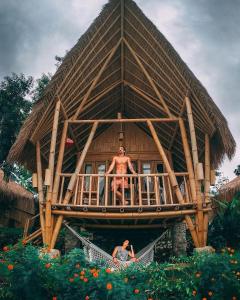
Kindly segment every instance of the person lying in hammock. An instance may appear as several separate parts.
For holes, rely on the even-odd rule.
[[[122,245],[123,246],[116,246],[114,249],[113,254],[112,252],[113,262],[117,265],[119,265],[119,261],[125,262],[127,264],[133,262],[137,262],[138,260],[135,256],[134,251],[132,245],[131,246],[131,251],[127,250],[129,245],[129,241],[127,240],[125,240]],[[129,259],[130,256],[130,261]]]

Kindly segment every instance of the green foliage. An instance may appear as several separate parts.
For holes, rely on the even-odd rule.
[[[36,86],[32,93],[32,101],[35,102],[40,99],[43,95],[46,87],[50,81],[52,76],[49,72],[48,74],[43,73],[41,77],[42,78],[37,79],[36,82]]]
[[[92,299],[97,300],[106,299],[111,300],[132,299],[176,299],[180,300],[197,299],[225,300],[240,296],[240,266],[240,253],[229,248],[223,250],[221,254],[210,254],[196,255],[186,258],[176,259],[169,263],[160,264],[154,263],[145,267],[138,264],[134,264],[120,271],[113,271],[88,262],[84,258],[82,250],[76,249],[61,258],[49,258],[48,254],[39,256],[39,249],[32,246],[25,246],[20,243],[17,248],[11,249],[6,248],[0,254],[0,299],[10,300],[15,299],[37,299],[77,300]]]
[[[240,176],[240,165],[237,165],[236,170],[235,168],[234,173],[236,176]]]
[[[21,229],[23,228],[14,228],[4,227],[0,227],[0,249],[1,249],[6,245],[10,244],[14,244],[18,242],[18,241],[22,235],[23,230]]]
[[[10,76],[6,76],[0,84],[0,163],[4,161],[12,144],[14,143],[17,134],[23,122],[29,113],[31,109],[32,105],[28,98],[30,92],[33,84],[33,77],[26,77],[22,74],[18,75],[14,73]]]
[[[240,248],[240,193],[238,193],[232,200],[231,202],[214,200],[217,207],[217,214],[213,220],[209,227],[209,243],[217,249],[219,249],[225,246],[235,247]]]

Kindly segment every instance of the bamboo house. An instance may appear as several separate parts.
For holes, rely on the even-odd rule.
[[[109,0],[98,16],[72,49],[66,55],[61,65],[47,87],[43,96],[35,105],[32,112],[24,124],[8,156],[8,161],[21,163],[34,172],[33,182],[39,193],[41,232],[44,241],[50,248],[54,248],[63,220],[67,218],[78,218],[84,228],[142,228],[146,229],[160,227],[172,220],[185,221],[196,247],[204,247],[207,242],[208,214],[211,210],[209,191],[215,168],[219,166],[225,156],[231,159],[235,150],[235,143],[226,120],[206,90],[164,36],[143,13],[133,0]],[[118,176],[114,172],[106,176],[106,171],[120,145],[124,145],[137,174],[128,173],[121,176],[122,180],[127,180],[129,186],[123,191],[122,196],[126,202],[119,201],[115,192],[111,190],[111,184]]]

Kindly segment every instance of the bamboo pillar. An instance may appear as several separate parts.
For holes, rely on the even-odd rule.
[[[62,170],[63,159],[64,157],[65,146],[67,134],[68,127],[68,123],[66,120],[64,123],[62,134],[59,151],[57,164],[56,169],[54,182],[52,195],[52,199],[53,203],[55,203],[57,199],[59,188],[60,178],[60,174]]]
[[[203,221],[203,212],[201,190],[201,186],[199,181],[197,177],[197,168],[199,161],[198,156],[198,152],[196,135],[194,123],[192,110],[190,100],[188,96],[187,95],[185,99],[186,103],[186,106],[189,125],[191,141],[192,148],[192,152],[194,167],[196,183],[197,206],[197,214],[198,222],[196,222],[198,225],[198,234],[199,244],[201,248],[203,245],[203,238],[204,240],[203,234],[204,236],[203,229],[204,226]]]
[[[43,206],[44,199],[43,188],[42,170],[41,157],[40,147],[40,143],[41,142],[37,141],[36,146],[36,153],[37,171],[37,184],[39,200],[39,206],[40,220],[40,224],[41,226],[43,243],[45,244],[45,220]]]
[[[178,200],[180,204],[184,204],[184,200],[182,194],[178,185],[176,177],[170,165],[167,157],[158,137],[155,129],[152,124],[153,123],[149,120],[148,119],[147,123],[154,140],[161,157],[166,168],[167,173],[168,173],[171,184],[175,191]],[[190,217],[191,216],[186,215],[185,218],[187,224],[192,236],[193,241],[196,247],[200,246],[199,245],[198,238],[192,221]]]
[[[82,166],[88,150],[90,146],[92,141],[98,125],[98,121],[95,121],[91,130],[90,134],[82,152],[78,160],[76,168],[74,173],[72,174],[68,187],[63,203],[64,204],[68,204],[72,195],[77,178]],[[57,220],[54,229],[51,242],[51,248],[54,248],[62,223],[63,219],[63,215],[60,215]]]
[[[48,168],[50,171],[50,185],[48,186],[46,202],[46,243],[49,247],[50,245],[52,233],[52,216],[51,212],[52,192],[53,185],[54,167],[55,154],[57,135],[58,125],[60,109],[60,101],[57,101],[55,109],[54,117],[53,122],[52,134],[50,147],[49,160],[49,164]]]
[[[182,118],[180,118],[179,121],[179,125],[181,133],[183,143],[183,147],[186,161],[189,178],[191,193],[193,202],[196,202],[196,187],[194,173],[193,167],[191,154],[190,149],[187,138],[186,130],[184,122]]]
[[[209,135],[207,134],[205,134],[205,173],[204,188],[205,198],[205,202],[208,202],[210,199],[210,171],[211,173],[210,166],[210,146]],[[208,214],[206,211],[204,214],[204,246],[208,245],[207,244],[208,223]]]
[[[205,176],[204,185],[205,197],[205,201],[206,201],[210,199],[210,166],[210,146],[209,135],[207,134],[205,134]]]

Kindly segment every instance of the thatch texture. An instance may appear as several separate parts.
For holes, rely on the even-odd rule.
[[[3,171],[0,170],[0,196],[1,214],[0,219],[1,219],[0,223],[4,222],[4,225],[8,225],[8,222],[10,219],[20,226],[23,227],[27,218],[33,216],[35,213],[34,197],[33,194],[25,189],[20,185],[11,180],[7,182],[3,179],[4,175]]]
[[[32,145],[40,138],[43,158],[48,158],[49,154],[51,130],[53,118],[53,112],[57,97],[61,99],[65,114],[61,114],[61,122],[65,117],[72,118],[102,66],[115,45],[124,37],[137,56],[152,79],[166,103],[171,113],[177,116],[182,116],[186,120],[186,114],[183,108],[184,97],[188,91],[192,106],[197,135],[197,141],[201,158],[204,152],[204,134],[209,133],[211,140],[212,163],[215,167],[220,164],[226,154],[230,159],[235,151],[235,142],[224,117],[203,86],[190,70],[172,46],[132,0],[110,0],[86,32],[67,55],[46,89],[45,93],[35,106],[32,113],[23,126],[18,137],[9,154],[8,160],[26,164],[29,168],[34,169],[34,151]],[[117,112],[122,111],[123,116],[130,118],[151,117],[166,117],[166,113],[156,95],[126,43],[122,42],[101,76],[91,93],[84,109],[77,118],[83,119],[116,118]],[[173,153],[174,166],[176,170],[181,170],[186,166],[178,127],[171,123],[155,125],[164,147]],[[81,149],[89,133],[89,127],[85,125],[72,125],[75,140]],[[76,148],[69,149],[65,157],[63,171],[69,170],[73,167]],[[148,101],[140,95],[139,91],[148,96],[153,101]],[[102,125],[96,134],[100,134],[105,129]],[[140,127],[148,133],[147,126]],[[61,130],[59,130],[59,143]],[[135,86],[135,91],[131,86]]]
[[[219,192],[218,198],[222,199],[223,200],[231,201],[236,194],[236,193],[240,192],[240,176],[237,176],[226,184],[222,186]]]

